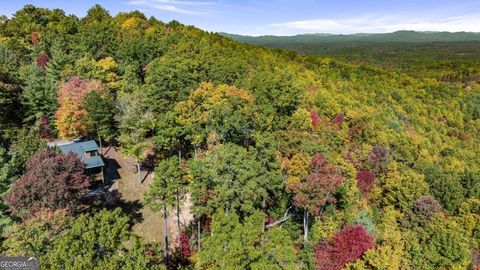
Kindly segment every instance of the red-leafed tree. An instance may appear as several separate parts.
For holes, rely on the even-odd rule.
[[[315,110],[311,110],[310,113],[311,121],[312,125],[314,128],[318,127],[318,126],[320,123],[320,118],[318,114]]]
[[[356,179],[358,188],[364,193],[366,193],[370,192],[375,181],[376,177],[374,173],[366,169],[362,169],[357,172]]]
[[[50,59],[49,59],[48,55],[44,54],[40,54],[37,58],[37,66],[40,68],[45,69],[46,66]]]
[[[180,235],[179,240],[179,247],[181,252],[185,258],[189,258],[191,255],[191,249],[189,236],[186,230],[183,230]]]
[[[374,247],[374,238],[368,234],[364,227],[361,225],[346,226],[340,231],[336,233],[333,237],[332,243],[324,242],[321,243],[316,247],[315,252],[318,270],[341,270],[347,263],[356,261],[358,259],[368,250]]]
[[[333,248],[331,244],[325,239],[322,239],[320,243],[315,247],[315,257],[317,265],[317,270],[332,270],[341,269],[336,261],[333,257]]]
[[[82,198],[87,191],[90,184],[89,177],[84,174],[84,164],[75,153],[64,154],[60,154],[52,150],[44,150],[34,155],[27,163],[26,171],[21,177],[13,186],[10,192],[5,196],[5,200],[13,213],[18,216],[23,217],[27,214],[31,214],[46,208],[54,211],[60,209],[65,209],[72,213],[76,212],[82,204]]]
[[[309,175],[302,181],[293,184],[288,187],[290,191],[294,194],[293,199],[293,204],[297,207],[304,209],[304,239],[308,240],[308,219],[309,213],[316,216],[322,214],[324,208],[327,203],[335,203],[336,199],[333,194],[341,183],[343,178],[341,173],[333,166],[329,164],[323,155],[317,153],[312,158],[309,168]]]
[[[48,116],[46,115],[45,115],[40,119],[39,126],[39,133],[42,138],[47,139],[52,139],[53,137],[53,133],[50,126],[50,121]]]
[[[340,113],[336,114],[334,118],[332,120],[332,124],[336,125],[338,128],[342,128],[341,127],[345,119],[345,115],[343,113]]]

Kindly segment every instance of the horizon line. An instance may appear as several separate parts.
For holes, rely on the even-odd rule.
[[[437,33],[456,34],[480,34],[480,32],[466,31],[428,31],[406,30],[398,30],[390,32],[367,32],[345,33],[339,33],[317,32],[311,32],[298,34],[286,35],[262,34],[258,35],[252,34],[246,34],[232,33],[220,31],[213,31],[214,33],[232,35],[248,37],[291,37],[311,35],[317,35],[340,36],[344,36],[367,35],[373,35],[392,34],[400,32],[409,32],[429,34]],[[211,30],[207,32],[212,32]]]

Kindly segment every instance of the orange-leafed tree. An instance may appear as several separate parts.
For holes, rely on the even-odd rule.
[[[67,139],[71,139],[80,135],[85,134],[86,128],[82,121],[83,118],[86,114],[83,104],[85,98],[90,92],[94,91],[103,92],[103,87],[100,81],[93,81],[83,80],[78,77],[72,77],[69,81],[60,86],[58,93],[58,100],[59,106],[55,116],[56,116],[56,122],[60,137]]]

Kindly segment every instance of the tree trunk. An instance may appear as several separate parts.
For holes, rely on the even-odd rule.
[[[163,210],[163,217],[164,235],[164,241],[165,243],[164,250],[165,248],[164,253],[166,260],[168,266],[168,257],[169,245],[168,232],[167,215],[167,211],[166,206],[164,203]]]
[[[201,236],[201,218],[200,216],[197,220],[197,251],[200,251],[201,247],[201,238],[200,240]]]
[[[177,192],[176,196],[177,204],[177,218],[178,234],[178,239],[180,240],[181,232],[180,214],[180,204],[179,197],[178,188],[177,186],[176,192]],[[180,241],[179,240],[179,243],[180,245]]]
[[[177,139],[178,143],[178,153],[180,165],[181,165],[182,157],[182,148],[181,144],[180,139]]]
[[[308,241],[308,216],[309,214],[307,210],[305,208],[304,213],[304,240],[305,242]]]
[[[265,229],[267,229],[273,226],[275,226],[284,222],[288,220],[291,216],[290,217],[289,212],[292,207],[291,205],[286,211],[284,214],[282,219],[276,221],[269,224],[265,225]]]
[[[100,150],[100,154],[103,155],[102,142],[100,135],[98,135],[99,145]]]
[[[201,217],[200,215],[197,219],[197,251],[200,251],[201,249]],[[194,158],[197,158],[197,146],[195,146],[194,149]]]
[[[180,217],[180,201],[179,197],[180,197],[178,186],[177,185],[176,192],[177,210],[177,219],[178,233],[178,237],[179,241],[178,242],[180,247],[181,228]],[[182,166],[182,147],[180,139],[177,138],[178,144],[178,153],[179,163],[180,169]]]
[[[291,218],[291,216],[288,216],[284,217],[281,219],[266,225],[265,224],[265,229],[267,229],[271,227],[275,226],[284,222]]]
[[[137,167],[138,183],[141,184],[142,184],[141,173],[141,168],[140,161],[137,161]]]

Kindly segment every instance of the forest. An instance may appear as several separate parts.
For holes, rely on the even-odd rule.
[[[346,62],[377,67],[384,69],[393,69],[417,78],[432,78],[443,81],[462,81],[466,83],[479,80],[480,42],[480,34],[463,32],[452,33],[446,32],[430,32],[398,31],[393,33],[381,34],[363,34],[341,35],[317,34],[290,36],[262,36],[254,37],[221,33],[225,36],[230,37],[241,42],[273,48],[277,48],[290,50],[307,55],[329,57]]]
[[[164,22],[137,11],[112,15],[99,5],[93,6],[82,19],[58,9],[47,9],[28,5],[11,16],[0,15],[0,251],[4,256],[37,256],[43,269],[347,269],[480,269],[480,44],[476,41],[406,44],[398,42],[356,46],[318,46],[307,52],[300,48],[274,49],[242,43],[218,33],[211,33],[176,21]],[[98,196],[91,196],[90,177],[79,157],[71,153],[66,154],[46,145],[55,140],[71,140],[80,137],[100,141],[135,161],[139,170],[152,172],[153,182],[147,186],[142,205],[161,217],[176,215],[187,202],[193,219],[189,224],[178,224],[176,239],[163,235],[163,241],[150,241],[131,230],[136,221],[107,189]]]

